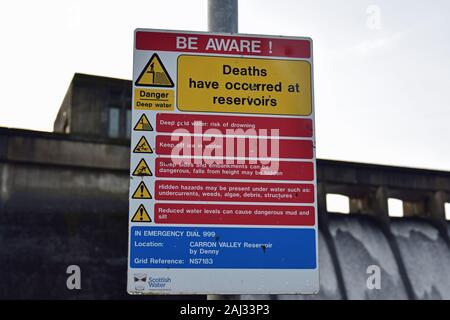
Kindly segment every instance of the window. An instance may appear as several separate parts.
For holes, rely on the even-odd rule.
[[[108,128],[108,136],[112,138],[117,138],[119,135],[119,117],[120,113],[118,108],[109,108]]]
[[[66,118],[64,121],[63,132],[66,134],[70,134],[70,128],[68,119]]]
[[[402,217],[404,216],[403,205],[403,201],[398,199],[393,198],[389,198],[388,201],[388,208],[389,216],[392,217]]]
[[[131,136],[131,120],[132,122],[131,115],[131,110],[126,110],[126,130],[125,135],[126,133],[126,138],[128,138],[128,140]]]
[[[445,203],[445,212],[446,220],[450,220],[450,203]]]
[[[343,195],[337,194],[327,194],[326,196],[327,210],[329,212],[347,214],[351,213],[350,212],[350,204],[349,197]]]

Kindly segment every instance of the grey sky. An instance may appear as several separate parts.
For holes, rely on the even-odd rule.
[[[240,0],[239,32],[280,35],[311,36],[314,41],[317,147],[318,157],[324,158],[426,168],[450,170],[450,149],[447,142],[450,138],[450,44],[450,2],[444,0],[422,1],[387,0],[373,1],[357,0],[335,1],[330,0],[288,1]],[[137,27],[166,29],[207,31],[206,1],[133,1],[117,3],[110,1],[45,1],[5,1],[0,4],[0,36],[2,43],[0,66],[0,126],[16,127],[51,131],[54,118],[74,72],[79,72],[130,79],[132,68],[132,44],[133,30]]]

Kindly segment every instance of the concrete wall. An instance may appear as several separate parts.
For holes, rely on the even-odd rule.
[[[123,288],[125,284],[127,245],[127,215],[128,205],[125,199],[128,192],[128,173],[123,169],[128,163],[127,146],[85,141],[52,134],[29,134],[23,131],[0,130],[0,137],[0,234],[0,298],[128,298]],[[66,290],[66,267],[71,264],[77,264],[82,268],[83,290],[77,292]]]
[[[377,222],[365,216],[358,216],[333,216],[329,221],[329,228],[335,244],[339,263],[341,267],[343,280],[348,299],[404,299],[408,298],[405,286],[401,277],[397,261],[394,255],[390,244]],[[372,265],[379,266],[381,270],[381,286],[382,290],[368,290],[366,281],[368,277],[367,268]]]
[[[110,140],[8,129],[0,129],[0,298],[40,298],[87,299],[128,298],[125,287],[126,272],[128,208],[129,144]],[[357,164],[318,160],[320,222],[319,252],[321,277],[321,292],[319,296],[245,296],[237,298],[296,299],[379,299],[450,298],[450,254],[448,238],[448,226],[439,208],[447,198],[450,187],[450,173]],[[386,215],[384,202],[389,194],[403,196],[411,202],[427,199],[423,214],[417,214],[413,217],[391,220]],[[363,201],[358,214],[340,215],[326,213],[326,192],[339,192]],[[82,291],[70,291],[66,289],[66,267],[71,264],[78,264],[82,270]],[[366,284],[368,265],[379,265],[382,273],[381,290],[368,290]]]
[[[419,299],[450,299],[450,250],[445,240],[440,234],[436,228],[419,220],[411,219],[407,220],[399,219],[392,222],[391,228],[398,244],[402,259],[405,265],[407,273],[410,279],[415,296]]]
[[[46,134],[28,135],[23,131],[10,131],[0,130],[1,139],[0,160],[1,177],[0,204],[1,211],[11,213],[31,210],[45,213],[58,212],[73,212],[82,210],[89,214],[105,210],[114,213],[119,213],[128,210],[123,198],[128,191],[128,173],[122,168],[127,167],[129,161],[128,148],[127,144],[107,144],[101,141],[94,141],[90,142],[61,135]]]

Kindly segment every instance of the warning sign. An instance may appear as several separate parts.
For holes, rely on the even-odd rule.
[[[134,100],[135,109],[140,110],[170,111],[174,110],[174,90],[154,89],[140,89],[135,89]]]
[[[309,38],[151,30],[137,29],[135,33],[133,73],[130,161],[128,269],[128,293],[135,294],[315,294],[319,291],[317,181],[315,143],[312,42]],[[134,280],[137,273],[149,279],[137,287]]]
[[[133,194],[132,198],[135,199],[152,199],[152,197],[148,189],[144,183],[145,182],[141,182],[138,186]]]
[[[142,115],[139,119],[134,128],[135,131],[153,131],[153,128],[150,123],[146,115],[144,114],[142,114]]]
[[[134,177],[135,176],[152,176],[152,173],[148,165],[144,159],[141,159],[139,163],[133,172]]]
[[[135,82],[136,86],[159,87],[173,87],[174,84],[162,62],[157,54],[153,54],[138,78]]]
[[[131,220],[133,222],[152,222],[152,220],[149,215],[147,211],[143,205],[141,204],[133,216]]]
[[[138,143],[136,145],[133,151],[135,153],[149,153],[149,154],[153,153],[153,151],[148,142],[144,136],[142,136]]]
[[[183,55],[178,58],[177,97],[178,109],[186,111],[224,112],[306,116],[310,114],[312,109],[311,80],[311,69],[309,61],[302,61],[244,58],[216,57]]]

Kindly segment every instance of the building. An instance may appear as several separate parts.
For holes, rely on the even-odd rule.
[[[131,81],[76,74],[73,79],[56,118],[53,133],[0,128],[0,251],[0,299],[59,298],[64,299],[91,298],[101,299],[130,298],[154,299],[159,297],[129,297],[126,292],[129,156]],[[318,163],[321,293],[316,297],[275,296],[262,298],[279,299],[407,299],[441,298],[450,299],[450,225],[445,216],[445,204],[450,201],[450,172],[414,169],[335,161],[318,159]],[[327,212],[326,198],[329,193],[348,196],[350,214],[345,215]],[[82,271],[82,289],[70,291],[66,288],[67,268],[71,264],[79,265]],[[381,290],[372,290],[367,288],[369,266],[379,266],[381,273]],[[404,218],[389,218],[388,198],[403,199]],[[253,295],[236,298],[255,298]]]
[[[106,139],[129,140],[131,133],[131,88],[130,81],[103,77],[95,77],[83,74],[75,74],[67,92],[54,122],[54,132],[74,135],[78,135],[95,139],[101,137]]]

